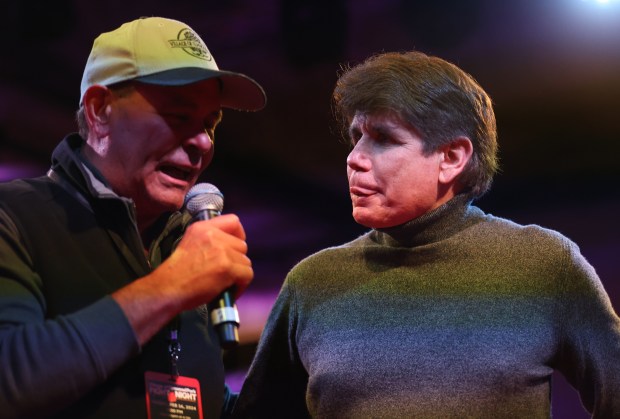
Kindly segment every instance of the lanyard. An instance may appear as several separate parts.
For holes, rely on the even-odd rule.
[[[171,376],[175,378],[175,379],[179,377],[178,362],[181,350],[181,345],[178,339],[179,327],[179,320],[177,316],[169,327],[169,343],[168,350],[170,357],[170,370]]]

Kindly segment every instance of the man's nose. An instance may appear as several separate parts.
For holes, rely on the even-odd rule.
[[[355,170],[368,170],[370,166],[370,159],[365,146],[360,139],[355,145],[347,157],[346,162],[348,167]]]
[[[202,154],[207,154],[213,149],[214,145],[213,139],[209,133],[205,130],[201,130],[188,139],[186,143],[191,146],[198,150]]]
[[[205,130],[201,130],[187,139],[184,143],[183,147],[188,154],[193,164],[201,163],[202,164],[209,161],[213,155],[214,143],[210,134]]]

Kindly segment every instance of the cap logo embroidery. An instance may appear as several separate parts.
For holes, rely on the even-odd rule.
[[[178,34],[176,39],[168,41],[172,48],[180,48],[190,55],[203,60],[211,61],[212,57],[206,47],[198,36],[189,28],[183,28]]]

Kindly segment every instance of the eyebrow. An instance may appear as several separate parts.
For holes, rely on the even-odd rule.
[[[382,135],[389,135],[393,133],[398,127],[392,122],[385,122],[369,121],[369,118],[365,118],[362,120],[358,120],[358,122],[353,122],[349,127],[349,134],[350,136],[361,131],[361,126],[365,127],[366,131],[377,134]]]

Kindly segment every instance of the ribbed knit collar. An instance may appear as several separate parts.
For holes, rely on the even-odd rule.
[[[395,247],[412,247],[436,242],[447,238],[480,221],[484,214],[479,208],[471,205],[471,198],[465,195],[457,195],[445,204],[417,218],[398,226],[373,230],[370,235],[371,240],[384,245]]]

